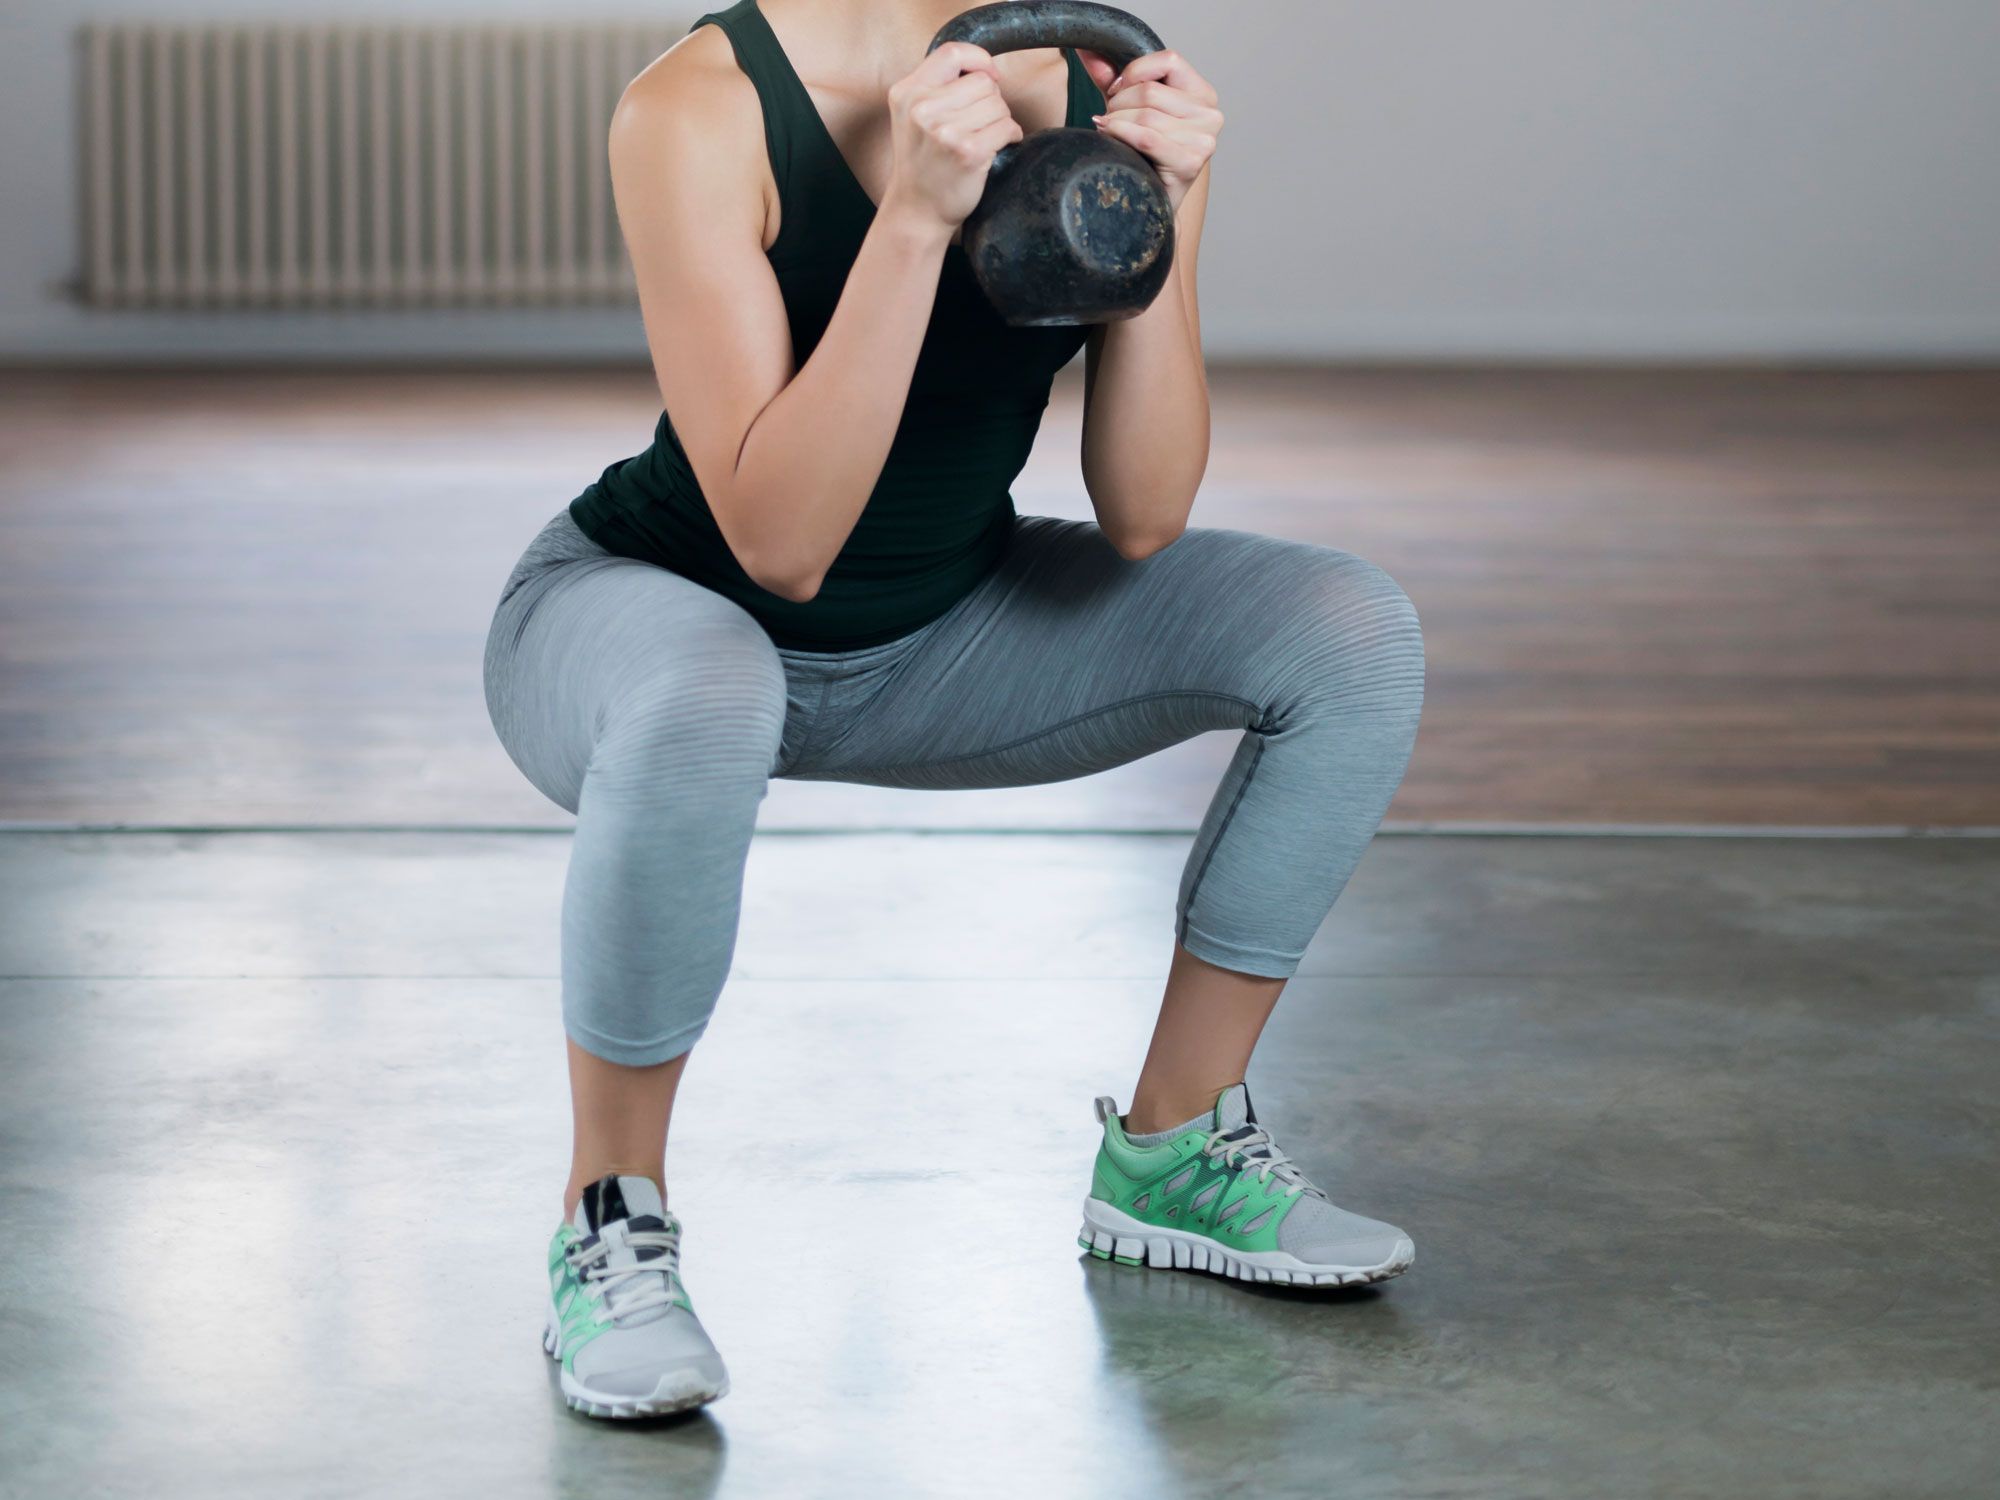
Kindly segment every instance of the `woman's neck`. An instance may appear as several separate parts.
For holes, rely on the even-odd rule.
[[[801,38],[829,71],[852,77],[863,73],[874,78],[883,90],[914,68],[934,34],[948,21],[970,8],[978,0],[755,0],[778,30]]]

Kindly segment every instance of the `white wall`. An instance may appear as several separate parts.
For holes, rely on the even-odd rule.
[[[1315,358],[1996,357],[2000,349],[2000,11],[1994,0],[1219,0],[1134,0],[1158,29],[1216,81],[1229,117],[1204,255],[1205,332],[1215,355]],[[581,358],[640,350],[634,313],[171,316],[93,313],[68,305],[57,288],[73,271],[70,27],[85,17],[301,15],[287,0],[45,0],[0,18],[0,358],[508,355]],[[554,0],[415,0],[402,14],[493,17],[572,13]]]

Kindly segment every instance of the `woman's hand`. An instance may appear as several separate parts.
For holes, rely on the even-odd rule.
[[[1093,117],[1099,129],[1136,149],[1155,165],[1176,211],[1194,181],[1213,155],[1224,118],[1218,107],[1216,90],[1176,52],[1164,50],[1138,57],[1116,76],[1110,64],[1095,52],[1079,51],[1079,57],[1107,100],[1107,113]]]
[[[997,68],[991,53],[968,43],[952,41],[929,53],[916,69],[889,88],[893,159],[883,210],[916,218],[927,226],[955,230],[979,202],[993,157],[1001,148],[1021,139],[1023,132],[1011,115],[1000,91]]]

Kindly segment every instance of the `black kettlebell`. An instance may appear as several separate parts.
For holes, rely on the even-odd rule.
[[[997,152],[981,199],[962,227],[962,245],[980,287],[1007,324],[1020,326],[1096,324],[1135,316],[1148,307],[1167,279],[1173,258],[1173,211],[1164,185],[1148,160],[1130,147],[1092,128],[1055,128],[1038,132]],[[1165,45],[1143,21],[1112,6],[1080,0],[1005,0],[968,10],[940,28],[926,52],[950,41],[966,41],[994,54],[1030,48],[1066,46],[1099,52],[1117,70]]]

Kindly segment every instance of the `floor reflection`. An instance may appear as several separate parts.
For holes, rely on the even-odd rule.
[[[720,1491],[728,1459],[728,1439],[717,1415],[711,1408],[648,1419],[609,1421],[590,1418],[568,1408],[561,1391],[558,1362],[545,1358],[549,1398],[548,1493],[559,1496],[603,1496],[616,1483],[646,1484],[647,1492],[683,1500],[709,1500]]]
[[[1173,1478],[1166,1494],[1191,1496],[1241,1492],[1266,1497],[1339,1493],[1328,1481],[1341,1473],[1377,1473],[1401,1439],[1374,1421],[1388,1389],[1385,1374],[1420,1363],[1429,1340],[1421,1324],[1398,1308],[1396,1284],[1315,1293],[1242,1283],[1190,1272],[1119,1266],[1079,1255],[1079,1274],[1101,1341],[1100,1365],[1105,1382],[1125,1395],[1143,1428],[1156,1470]]]

